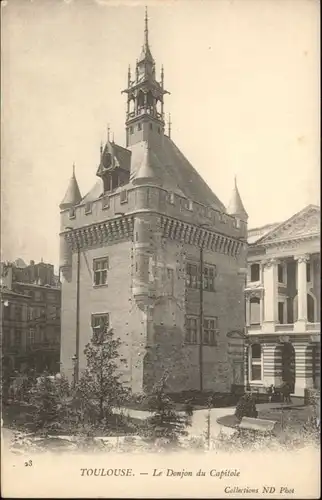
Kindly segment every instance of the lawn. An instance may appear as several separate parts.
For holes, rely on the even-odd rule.
[[[293,430],[298,430],[302,428],[312,414],[311,406],[304,406],[292,407],[288,406],[283,408],[279,407],[280,408],[259,409],[258,414],[258,418],[262,419],[271,420],[278,422],[278,424],[285,426],[290,426]],[[222,425],[228,427],[234,428],[239,423],[234,415],[228,415],[218,418],[217,422]]]

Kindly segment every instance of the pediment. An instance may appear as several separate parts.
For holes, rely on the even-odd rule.
[[[239,330],[235,330],[228,332],[227,335],[228,338],[237,339],[245,339],[246,337],[246,336],[243,331]]]
[[[320,236],[320,226],[321,222],[320,215],[320,207],[314,205],[310,205],[304,209],[291,217],[291,218],[280,224],[271,231],[265,235],[262,239],[258,240],[257,244],[261,244],[272,243],[282,241],[315,236]]]

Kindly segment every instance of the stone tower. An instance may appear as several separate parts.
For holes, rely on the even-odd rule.
[[[247,218],[229,212],[165,132],[164,113],[164,73],[162,68],[159,81],[156,76],[156,67],[149,44],[148,20],[146,11],[143,47],[133,77],[129,68],[127,87],[123,92],[127,95],[126,132],[125,148],[108,139],[101,148],[96,183],[86,196],[61,207],[62,333],[61,359],[63,371],[72,377],[75,354],[78,360],[77,371],[85,368],[84,347],[99,324],[109,324],[121,341],[121,354],[127,361],[121,368],[124,380],[136,394],[148,389],[167,371],[170,391],[205,390],[229,392],[232,384],[242,385],[243,361],[242,331],[245,325],[243,283],[239,270],[245,267]]]

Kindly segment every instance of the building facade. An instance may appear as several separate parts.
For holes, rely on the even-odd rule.
[[[195,170],[165,131],[164,108],[165,87],[163,68],[158,79],[148,40],[148,24],[146,16],[143,47],[133,75],[128,71],[127,88],[123,91],[127,101],[125,125],[126,143],[124,148],[111,140],[101,147],[97,171],[98,181],[85,197],[81,196],[74,171],[61,206],[60,265],[62,280],[62,336],[61,351],[62,369],[70,377],[78,377],[85,366],[84,348],[98,327],[112,327],[116,336],[121,339],[120,355],[127,361],[122,368],[123,380],[136,394],[150,388],[167,371],[170,391],[199,390],[230,391],[232,384],[243,385],[243,335],[245,324],[243,292],[247,245],[247,215],[235,184],[230,206],[226,208]]]
[[[35,264],[33,260],[27,267],[20,258],[16,263],[10,263],[2,264],[1,305],[2,335],[2,350],[4,367],[9,372],[17,371],[21,372],[31,368],[39,372],[46,370],[56,373],[60,371],[60,325],[61,293],[59,279],[54,273],[54,267],[50,264],[43,263]]]
[[[279,386],[283,382],[290,382],[293,395],[303,396],[306,389],[319,387],[320,381],[320,210],[318,206],[310,205],[284,222],[250,230],[248,234],[248,271],[246,291],[246,311],[247,333],[249,345],[246,352],[246,377],[249,385],[253,391],[265,391],[270,385]]]

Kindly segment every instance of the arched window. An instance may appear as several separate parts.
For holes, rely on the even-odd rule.
[[[258,297],[254,297],[250,299],[250,324],[253,325],[257,325],[261,323],[260,312],[260,300]]]
[[[250,359],[249,361],[250,371],[249,375],[250,381],[261,381],[262,379],[262,352],[261,345],[258,343],[251,345],[250,350]]]

